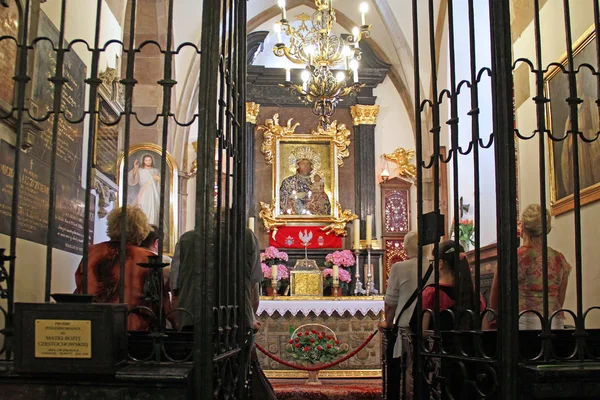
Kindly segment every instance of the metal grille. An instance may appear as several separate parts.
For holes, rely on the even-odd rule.
[[[242,350],[249,334],[244,315],[245,293],[244,247],[245,205],[245,175],[243,129],[245,121],[246,2],[235,0],[207,1],[202,5],[202,32],[200,48],[192,43],[174,44],[173,24],[175,0],[165,1],[166,35],[140,42],[137,29],[140,10],[149,5],[137,0],[129,0],[124,44],[121,40],[102,41],[101,22],[106,6],[102,0],[97,0],[93,42],[65,35],[74,15],[67,15],[67,0],[62,0],[55,37],[42,36],[37,28],[41,17],[39,1],[15,1],[1,0],[3,18],[13,12],[15,32],[3,32],[0,43],[8,57],[14,53],[14,59],[4,63],[3,68],[14,67],[14,84],[4,79],[2,92],[10,94],[0,118],[15,128],[13,160],[1,160],[2,168],[12,176],[12,212],[2,216],[9,221],[10,242],[8,251],[0,253],[0,298],[7,300],[1,306],[5,327],[0,332],[4,338],[0,354],[9,361],[13,355],[15,282],[19,260],[14,257],[21,242],[21,224],[27,218],[18,210],[25,197],[22,191],[23,167],[41,141],[31,134],[31,126],[41,126],[48,138],[47,149],[48,194],[47,229],[43,243],[46,247],[44,300],[50,301],[52,275],[57,266],[54,249],[60,235],[55,217],[61,178],[65,171],[61,163],[62,129],[80,129],[84,153],[82,165],[80,222],[82,227],[82,287],[87,290],[91,224],[88,216],[94,214],[94,161],[99,124],[120,129],[123,171],[117,171],[121,182],[127,182],[134,126],[155,127],[160,134],[156,145],[160,146],[158,225],[159,229],[158,257],[151,257],[144,266],[151,269],[148,285],[154,285],[156,308],[139,307],[129,312],[149,315],[154,321],[151,332],[143,339],[152,343],[151,351],[131,359],[158,362],[179,362],[191,360],[193,353],[196,398],[215,398],[224,399],[245,397],[247,354]],[[186,353],[169,353],[169,332],[165,328],[166,315],[162,311],[162,257],[165,247],[163,232],[172,227],[164,217],[173,205],[168,203],[168,148],[175,146],[175,129],[184,130],[196,124],[197,145],[196,201],[194,205],[196,232],[193,310],[186,310],[195,317],[193,351],[191,342]],[[124,63],[123,79],[113,83],[124,91],[124,109],[114,121],[102,121],[99,108],[101,79],[100,62],[111,46],[122,46]],[[198,107],[189,120],[177,120],[174,107],[175,57],[186,51],[201,57],[193,107]],[[142,117],[135,105],[136,85],[140,80],[139,56],[150,49],[158,53],[163,63],[161,79],[153,83],[161,93],[160,111],[147,120]],[[32,100],[35,87],[35,62],[41,62],[40,49],[47,51],[52,64],[47,76],[46,107],[38,109]],[[121,224],[119,302],[125,300],[126,226],[127,213],[123,211]],[[74,75],[71,69],[75,49],[90,58],[88,73]],[[77,86],[86,96],[79,99],[69,98],[65,93]],[[69,107],[70,101],[83,103],[81,115],[73,115]],[[128,200],[128,184],[123,184],[119,196]],[[76,172],[80,159],[72,164]]]
[[[440,211],[440,164],[450,165],[453,209],[448,217],[453,227],[452,236],[458,246],[461,209],[461,178],[472,179],[474,196],[473,217],[475,227],[472,272],[476,295],[480,292],[482,238],[486,213],[494,212],[492,204],[483,202],[483,184],[490,179],[481,169],[482,155],[489,148],[494,150],[495,213],[498,260],[498,309],[480,313],[475,303],[470,311],[474,329],[462,330],[458,328],[459,315],[453,315],[455,329],[442,332],[439,305],[441,290],[435,285],[434,309],[426,313],[433,321],[432,335],[423,335],[421,318],[417,322],[418,333],[415,344],[414,389],[416,398],[491,398],[514,399],[523,391],[520,369],[529,364],[579,363],[597,359],[595,332],[586,321],[589,313],[598,308],[589,295],[584,308],[582,236],[582,205],[589,201],[589,171],[583,170],[600,135],[597,124],[590,127],[590,119],[597,121],[600,107],[600,46],[596,39],[600,26],[599,1],[581,2],[507,2],[447,1],[447,10],[432,1],[413,0],[413,48],[415,52],[415,107],[417,160],[419,167],[417,182],[418,229],[424,244],[433,243],[435,282],[439,283],[439,244],[441,216]],[[521,310],[518,290],[523,273],[519,261],[519,192],[525,193],[528,203],[539,203],[542,210],[552,209],[554,214],[560,213],[561,201],[556,191],[556,156],[548,150],[563,142],[569,147],[568,181],[572,190],[572,219],[560,217],[571,222],[560,250],[574,254],[570,261],[573,267],[569,283],[575,296],[574,309],[553,310],[549,303],[553,293],[547,235],[542,235],[541,252],[542,305],[539,310]],[[556,50],[556,43],[542,35],[542,17],[550,18],[551,13],[562,13],[564,25],[564,47],[565,55],[562,60],[548,59],[548,45]],[[518,36],[511,36],[511,24],[524,15],[511,15],[511,5],[518,4],[532,11],[531,30],[521,34],[531,34],[533,51],[512,47]],[[525,170],[528,182],[517,189],[517,147],[530,148],[535,142],[538,164],[534,175]],[[519,124],[515,122],[515,95],[524,81],[512,79],[524,67],[527,82],[536,82],[525,99],[534,105],[535,113],[521,114]],[[440,14],[445,18],[447,41],[440,42],[447,47],[448,77],[438,75],[440,60],[437,45]],[[575,7],[578,19],[588,14],[591,27],[584,36],[588,47],[588,58],[583,59],[582,46],[573,32],[581,30],[574,21]],[[530,314],[540,320],[541,329],[535,332],[519,331],[519,325]],[[456,67],[458,51],[469,58],[468,78],[461,79]],[[562,311],[573,324],[562,332],[551,327]],[[485,333],[480,330],[482,320],[493,317],[497,322],[497,330]],[[490,63],[481,62],[480,41],[489,43]],[[432,190],[434,210],[424,210],[425,190]],[[563,91],[551,91],[553,75],[563,80]],[[448,135],[449,153],[446,159],[440,152],[444,134]],[[468,41],[457,33],[460,22],[468,24]],[[562,106],[568,124],[548,122],[560,115]],[[431,83],[429,94],[422,90],[423,81]],[[548,221],[541,217],[542,231],[547,233]],[[489,115],[491,132],[485,126],[485,114]],[[429,256],[421,246],[419,260]],[[461,142],[465,131],[470,132],[470,140]],[[482,97],[482,91],[492,93],[489,101]],[[461,113],[460,105],[468,104],[468,113]],[[476,10],[483,7],[487,15],[484,19]],[[541,13],[542,6],[553,8],[545,14]],[[431,70],[430,76],[423,75],[422,70]],[[417,307],[421,309],[423,300],[419,297]],[[473,166],[465,170],[465,160]],[[538,196],[530,196],[533,187]],[[458,43],[466,41],[466,49]]]

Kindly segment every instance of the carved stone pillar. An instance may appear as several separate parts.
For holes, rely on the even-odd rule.
[[[257,121],[257,116],[261,105],[253,102],[247,102],[246,107],[245,145],[246,171],[247,190],[246,195],[246,209],[249,217],[257,217],[254,215],[255,207],[254,184],[254,134]]]
[[[375,215],[376,178],[375,165],[375,132],[376,120],[379,110],[379,105],[356,105],[350,107],[352,117],[354,126],[355,192],[356,200],[356,213],[359,215],[361,222],[360,230],[362,239],[366,234],[366,215]],[[376,230],[375,218],[372,219],[372,234],[374,239],[377,237]]]

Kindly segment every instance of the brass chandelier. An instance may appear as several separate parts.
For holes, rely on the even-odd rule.
[[[303,14],[295,18],[300,22],[298,27],[293,27],[287,19],[285,0],[278,0],[278,5],[281,9],[282,18],[274,27],[278,41],[273,50],[275,55],[279,57],[285,57],[293,63],[305,66],[305,70],[301,72],[302,85],[295,84],[291,80],[291,71],[287,67],[285,82],[279,86],[285,87],[307,104],[312,104],[312,111],[319,116],[322,126],[327,127],[338,104],[344,97],[357,94],[364,85],[359,82],[358,73],[358,67],[361,54],[359,43],[362,37],[369,37],[371,26],[366,24],[366,14],[368,10],[368,4],[363,2],[360,6],[361,20],[361,27],[353,27],[352,34],[345,38],[332,34],[332,29],[336,22],[335,11],[332,5],[332,0],[315,0],[316,10],[311,17]],[[282,32],[289,36],[289,45],[284,44],[282,38]],[[343,67],[334,73],[333,69],[337,67]],[[348,82],[352,76],[352,83]]]

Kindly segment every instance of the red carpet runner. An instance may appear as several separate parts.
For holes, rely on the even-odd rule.
[[[382,383],[380,379],[320,379],[323,384],[318,386],[304,385],[305,379],[269,379],[276,393],[278,400],[374,400],[380,400],[382,397]]]

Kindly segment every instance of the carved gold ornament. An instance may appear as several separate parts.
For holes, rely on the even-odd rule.
[[[312,134],[316,136],[331,136],[334,144],[337,148],[337,162],[338,166],[343,166],[343,159],[349,156],[349,152],[348,147],[350,144],[350,130],[342,123],[338,124],[338,121],[334,121],[327,127],[329,128],[325,129],[320,125],[316,129],[312,131]]]
[[[265,160],[267,164],[272,164],[274,158],[276,142],[277,139],[288,136],[293,135],[295,130],[300,124],[296,122],[293,126],[292,123],[293,117],[287,121],[287,125],[283,127],[279,125],[279,114],[275,113],[272,119],[268,119],[265,121],[265,125],[259,125],[256,130],[264,131],[264,139],[261,147],[261,151],[265,156]]]
[[[266,231],[273,231],[273,237],[275,236],[278,227],[285,226],[286,224],[285,222],[274,217],[275,204],[275,200],[270,204],[265,203],[260,201],[261,209],[259,213],[259,216],[262,220]]]
[[[353,119],[353,123],[355,126],[360,125],[375,125],[379,110],[379,105],[356,105],[350,107],[351,113]]]
[[[332,218],[332,223],[320,229],[328,235],[333,232],[337,236],[347,236],[346,225],[349,222],[358,218],[359,217],[350,210],[342,210],[341,204],[335,203],[337,208],[339,217],[335,218]]]
[[[398,176],[405,177],[414,179],[416,176],[416,167],[409,161],[414,157],[415,151],[413,150],[407,150],[403,148],[397,148],[393,153],[389,154],[383,154],[384,159],[396,163],[398,170]]]
[[[246,102],[246,122],[253,124],[257,124],[257,118],[260,108],[260,104],[259,104],[252,102]]]

